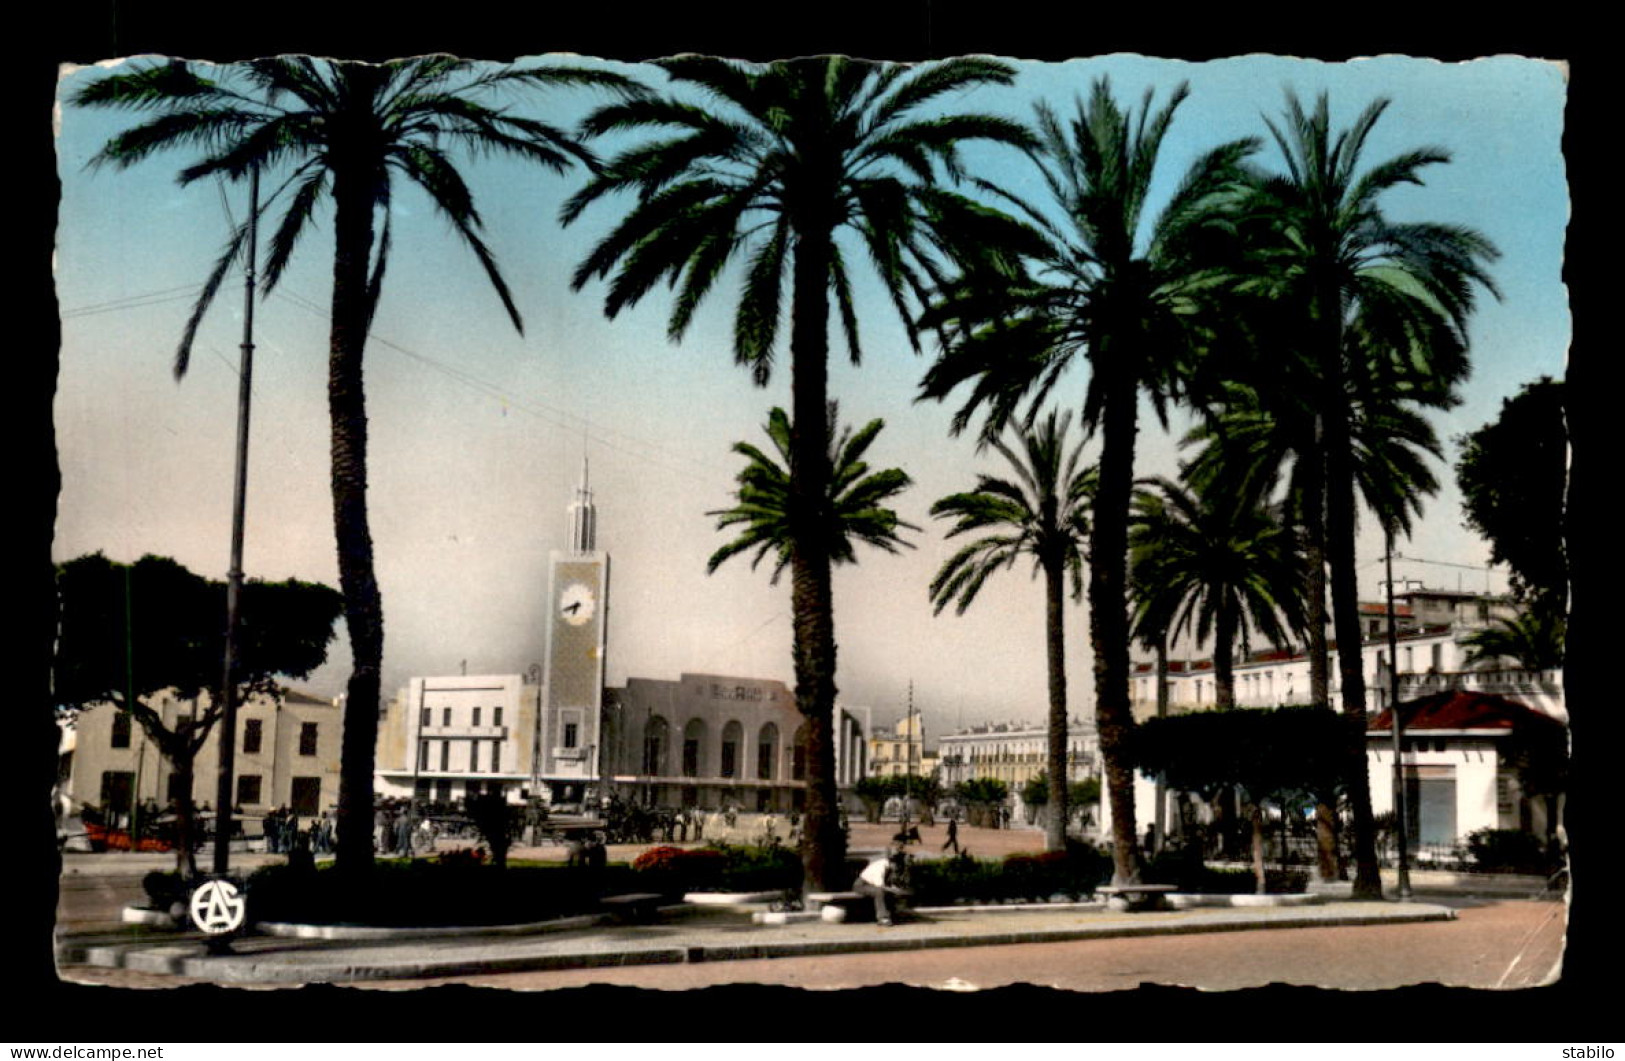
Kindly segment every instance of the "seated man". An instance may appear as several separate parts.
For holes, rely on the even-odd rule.
[[[906,868],[906,856],[901,845],[894,843],[885,853],[872,859],[854,882],[853,889],[857,894],[872,896],[876,922],[884,927],[892,924],[897,904],[897,896],[907,893],[904,883]]]

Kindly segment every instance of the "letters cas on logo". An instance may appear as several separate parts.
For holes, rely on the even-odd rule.
[[[214,879],[205,882],[193,891],[189,905],[191,919],[200,931],[213,935],[220,935],[236,931],[245,923],[246,905],[244,897],[236,884],[228,880]]]

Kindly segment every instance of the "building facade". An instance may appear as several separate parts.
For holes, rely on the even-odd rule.
[[[1048,769],[1048,725],[1041,722],[1004,722],[979,725],[940,737],[938,749],[944,787],[950,790],[961,782],[977,778],[991,778],[1003,782],[1009,790],[1013,806],[1019,817],[1026,818],[1026,808],[1021,798],[1021,787]],[[1098,777],[1100,768],[1098,735],[1091,722],[1073,715],[1069,720],[1067,740],[1067,776],[1069,784]]]
[[[380,726],[375,785],[377,796],[388,798],[414,797],[420,801],[449,804],[487,792],[501,793],[516,803],[530,798],[541,689],[537,683],[515,675],[416,677],[390,702]]]
[[[676,681],[631,677],[624,687],[606,689],[604,716],[603,788],[630,803],[668,808],[695,807],[709,811],[731,807],[749,812],[782,813],[800,809],[805,803],[809,725],[797,708],[793,692],[782,681],[685,672]],[[837,708],[836,733],[837,785],[845,789],[866,772],[867,762],[863,721],[850,711]]]
[[[1361,605],[1361,655],[1371,736],[1366,753],[1374,814],[1394,808],[1392,735],[1385,720],[1396,683],[1404,733],[1410,705],[1440,697],[1491,698],[1557,726],[1567,725],[1561,670],[1530,672],[1502,662],[1468,665],[1467,637],[1496,620],[1515,618],[1518,607],[1505,597],[1428,589],[1412,585],[1395,595],[1395,649],[1389,650],[1386,602]],[[1411,842],[1444,849],[1458,845],[1467,834],[1479,828],[1550,828],[1548,805],[1521,792],[1507,754],[1506,730],[1500,723],[1445,727],[1405,738],[1401,774],[1416,803],[1408,808]],[[1270,708],[1309,703],[1309,658],[1302,652],[1276,651],[1254,654],[1234,667],[1236,706],[1250,708]],[[1215,707],[1216,681],[1211,659],[1169,662],[1166,712],[1173,715]],[[1158,788],[1149,780],[1136,774],[1136,805],[1140,828],[1153,820],[1176,821],[1176,793],[1163,792],[1162,816],[1157,818]],[[1156,715],[1158,678],[1154,664],[1139,663],[1131,678],[1134,715],[1139,722]],[[1341,687],[1336,644],[1331,645],[1330,700],[1338,705]],[[1103,827],[1109,827],[1109,808],[1103,800]]]
[[[881,731],[872,733],[867,740],[868,770],[869,776],[894,776],[915,775],[928,777],[940,768],[940,760],[937,750],[927,747],[923,717],[916,711],[897,722],[891,732]]]
[[[234,776],[235,808],[249,818],[285,807],[304,817],[316,816],[337,805],[343,711],[338,704],[285,688],[275,696],[257,693],[238,705]],[[118,826],[127,823],[132,800],[165,808],[188,794],[195,805],[212,807],[218,795],[219,746],[223,725],[217,721],[194,760],[190,793],[183,792],[183,779],[131,715],[109,703],[82,712],[62,731],[62,790],[74,813],[87,804],[99,808]],[[211,701],[207,692],[194,701],[163,691],[144,701],[158,713],[170,731],[207,712]]]

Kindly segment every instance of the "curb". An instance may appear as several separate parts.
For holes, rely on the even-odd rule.
[[[567,942],[548,952],[513,953],[526,946],[525,940],[509,937],[509,951],[479,947],[441,948],[442,953],[392,956],[335,953],[325,962],[318,951],[275,949],[262,954],[208,955],[204,941],[179,941],[156,945],[106,944],[83,947],[80,963],[227,983],[302,984],[661,964],[676,964],[852,953],[870,953],[1126,937],[1455,920],[1454,910],[1420,903],[1402,909],[1363,910],[1352,903],[1348,911],[1282,909],[1267,916],[1236,916],[1218,911],[1177,911],[1172,915],[1117,915],[1102,923],[1041,926],[986,932],[934,932],[929,924],[884,929],[867,925],[844,930],[831,925],[831,937],[734,942],[726,937],[696,938],[689,942],[653,941],[643,944],[610,935]],[[289,960],[301,954],[314,957],[309,961]],[[71,964],[66,950],[60,960]]]

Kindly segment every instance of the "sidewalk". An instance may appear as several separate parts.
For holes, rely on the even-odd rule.
[[[69,938],[59,942],[59,966],[93,965],[226,983],[293,984],[456,976],[464,974],[648,964],[672,964],[831,954],[1316,926],[1384,924],[1455,919],[1451,908],[1425,903],[1327,901],[1318,905],[1238,908],[1202,908],[1140,913],[1114,913],[1100,903],[1058,904],[1043,907],[945,908],[918,911],[914,918],[886,928],[869,923],[805,921],[781,925],[755,924],[745,909],[679,908],[650,924],[609,924],[595,918],[579,918],[549,926],[466,929],[435,937],[358,940],[250,936],[232,942],[232,954],[211,955],[202,936],[189,934]]]

